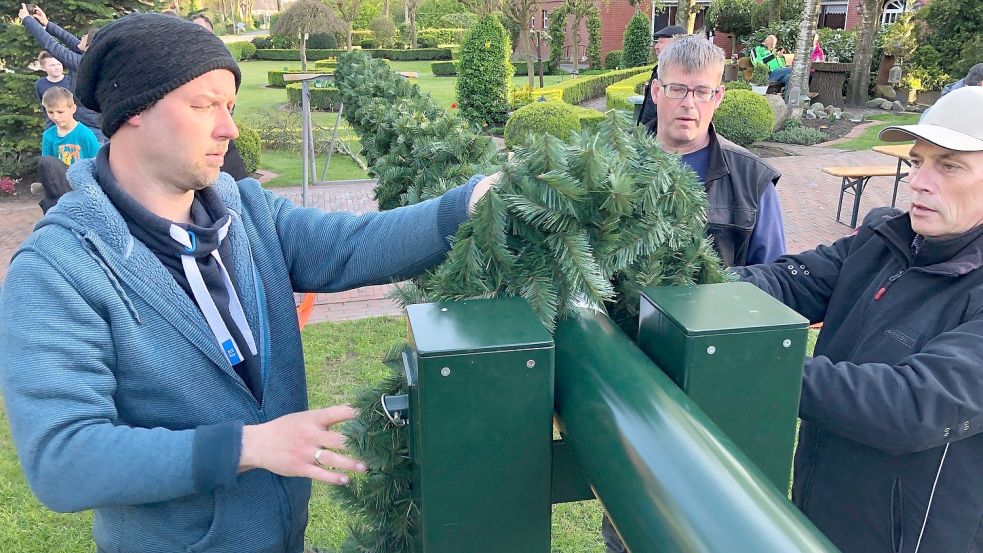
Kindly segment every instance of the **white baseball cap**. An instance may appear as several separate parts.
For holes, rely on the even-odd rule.
[[[983,151],[983,86],[964,86],[940,98],[932,108],[926,112],[918,124],[885,127],[878,136],[881,140],[892,142],[908,141],[916,138],[924,140],[943,148],[956,151],[969,152]]]

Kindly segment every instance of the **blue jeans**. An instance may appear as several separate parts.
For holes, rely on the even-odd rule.
[[[783,67],[774,70],[770,72],[769,77],[769,81],[776,81],[782,83],[780,84],[786,85],[790,78],[791,71],[791,67]]]

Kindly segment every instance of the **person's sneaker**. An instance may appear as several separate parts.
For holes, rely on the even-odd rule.
[[[35,182],[31,184],[30,189],[31,194],[36,196],[43,194],[43,185],[39,182]]]

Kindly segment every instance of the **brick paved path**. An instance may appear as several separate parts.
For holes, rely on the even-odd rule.
[[[896,159],[870,151],[844,152],[821,148],[800,148],[801,156],[774,158],[767,160],[784,174],[777,188],[784,215],[788,251],[794,254],[822,243],[829,243],[851,232],[849,227],[834,221],[840,179],[822,173],[820,168],[835,165],[895,165]],[[372,286],[341,293],[317,295],[311,321],[344,320],[399,312],[397,307],[384,297],[390,286]],[[5,275],[10,257],[16,248],[28,235],[42,213],[36,203],[0,203],[0,280]],[[308,205],[327,210],[341,210],[361,213],[377,209],[371,195],[372,183],[357,183],[314,187],[310,189]],[[872,208],[890,203],[893,178],[878,177],[871,180],[862,197],[860,219]],[[300,205],[300,188],[273,188],[276,193],[286,196],[296,204]],[[907,187],[903,182],[899,187],[898,206],[907,210],[909,199]],[[844,219],[848,220],[853,198],[847,195],[844,199]]]

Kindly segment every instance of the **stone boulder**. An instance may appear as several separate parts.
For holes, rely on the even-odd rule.
[[[790,111],[788,107],[785,103],[781,95],[775,94],[770,94],[763,96],[771,109],[773,116],[773,120],[772,131],[775,132],[782,129],[789,117]]]
[[[905,110],[905,106],[899,101],[894,101],[891,107],[891,111],[897,113],[903,113]]]
[[[817,117],[816,113],[814,112],[810,109],[803,112],[803,117],[807,119],[816,119]]]
[[[811,105],[809,109],[812,111],[817,113],[821,111],[824,111],[825,107],[822,103],[816,102]]]
[[[889,85],[877,85],[875,88],[875,97],[885,99],[892,101],[897,100],[897,95],[896,91],[893,86]]]

